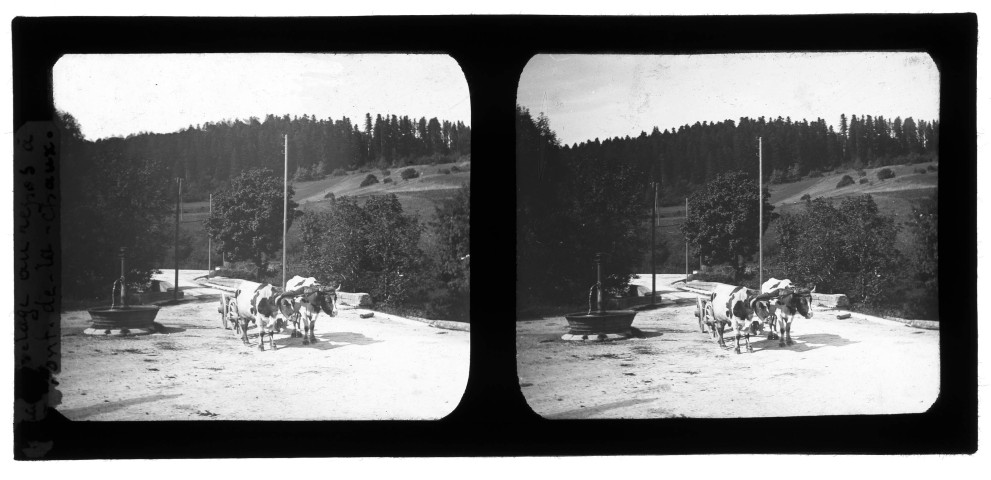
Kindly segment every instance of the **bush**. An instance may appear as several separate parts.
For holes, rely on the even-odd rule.
[[[329,193],[325,194],[323,198],[327,199],[336,200],[335,194],[332,192],[327,192]]]
[[[410,179],[419,177],[420,173],[413,168],[405,168],[401,173],[401,178],[405,180],[410,180]]]
[[[804,212],[795,214],[783,214],[776,223],[780,246],[779,263],[792,280],[801,285],[816,285],[820,291],[846,294],[850,299],[869,305],[883,302],[894,294],[894,286],[900,282],[904,263],[902,255],[895,247],[895,240],[898,229],[892,216],[881,215],[870,194],[844,199],[838,207],[821,198],[808,203]]]
[[[859,181],[860,184],[867,184],[869,180],[866,178],[861,178]]]
[[[332,176],[336,177],[340,176],[344,176],[348,174],[347,173],[344,169],[340,168],[336,168],[332,173]]]
[[[391,177],[387,177],[382,180],[383,183],[393,183],[393,179]]]
[[[817,170],[813,170],[808,174],[809,178],[818,178],[823,177],[823,173]]]
[[[365,187],[379,182],[377,178],[372,174],[368,174],[365,178],[360,184],[360,187]]]
[[[928,171],[936,172],[937,171],[937,167],[933,165],[928,165],[927,168]]]
[[[889,168],[884,168],[879,170],[876,175],[878,179],[882,181],[889,178],[894,178],[895,176],[894,172]]]
[[[391,305],[399,305],[416,296],[424,282],[424,254],[418,247],[422,228],[414,216],[404,213],[396,195],[369,196],[360,206],[352,197],[342,197],[329,211],[310,211],[303,215],[301,225],[304,265],[304,270],[322,282],[330,284],[342,282],[341,290],[368,292],[376,303],[382,302]]]
[[[924,168],[918,168],[914,169],[914,172],[918,174],[926,174],[927,172],[928,171]]]
[[[807,201],[811,199],[810,195],[807,193],[803,195],[802,194],[801,200],[803,201]]]
[[[387,169],[383,169],[382,168],[381,173],[383,177],[387,177],[391,175],[391,171]]]
[[[446,175],[451,173],[451,170],[449,169],[439,169],[438,172],[440,174],[444,174]]]
[[[855,182],[852,177],[848,175],[844,175],[841,180],[837,183],[836,187],[837,189],[842,188],[846,186],[855,184]]]
[[[456,165],[454,165],[450,168],[450,172],[457,173],[462,171],[463,170]]]
[[[784,183],[788,181],[786,174],[780,170],[774,169],[769,179],[769,183],[774,184],[779,184]]]
[[[866,171],[864,170],[858,170],[857,172],[858,176],[862,177],[866,177],[867,175]]]

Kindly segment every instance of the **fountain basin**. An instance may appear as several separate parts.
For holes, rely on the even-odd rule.
[[[93,322],[89,328],[83,331],[86,335],[141,335],[154,333],[155,329],[153,324],[159,310],[159,306],[147,305],[127,306],[96,308],[88,310]]]
[[[565,340],[606,340],[628,338],[632,336],[631,327],[635,316],[637,312],[632,310],[606,310],[608,311],[578,312],[565,315],[569,325],[569,332],[561,338]]]

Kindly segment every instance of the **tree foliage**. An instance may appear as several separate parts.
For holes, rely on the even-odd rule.
[[[277,254],[282,245],[283,236],[284,196],[283,178],[268,169],[253,169],[243,172],[232,180],[228,188],[214,195],[213,211],[206,223],[208,234],[217,242],[217,248],[226,252],[228,260],[236,261],[251,261],[258,269],[257,275],[261,278],[266,271],[270,257]],[[292,200],[294,190],[291,184],[288,188],[288,228],[296,214],[297,203]]]
[[[335,172],[367,166],[421,164],[440,161],[452,161],[471,154],[471,128],[460,121],[421,118],[419,122],[407,116],[385,115],[367,116],[368,127],[364,132],[349,117],[319,119],[312,116],[270,115],[263,118],[225,120],[190,126],[177,132],[165,134],[140,133],[120,139],[130,151],[143,152],[148,161],[161,162],[176,175],[184,178],[184,200],[201,200],[244,170],[267,167],[282,173],[285,156],[283,135],[288,135],[288,169],[291,177],[303,181],[321,177],[329,172]],[[431,124],[430,131],[419,132],[418,123]],[[102,147],[94,143],[93,148],[98,150]]]
[[[436,208],[434,221],[430,224],[438,238],[437,249],[434,255],[437,279],[445,285],[446,295],[436,300],[439,310],[448,317],[468,318],[470,309],[470,185],[464,184],[453,199],[446,201]]]
[[[880,214],[876,204],[870,194],[844,199],[837,208],[831,201],[819,198],[806,203],[804,212],[783,215],[776,223],[779,239],[779,265],[797,283],[817,286],[820,291],[846,293],[851,299],[868,305],[883,302],[899,279],[902,256],[895,248],[896,226],[893,217]]]
[[[415,217],[404,213],[396,195],[368,196],[362,206],[352,197],[339,197],[329,211],[311,211],[303,214],[302,229],[304,265],[308,274],[328,283],[341,283],[341,288],[347,291],[368,292],[374,301],[394,305],[400,304],[417,294],[425,264],[418,244],[422,229]]]
[[[93,144],[83,139],[76,121],[70,114],[59,112],[59,123],[62,131],[61,190],[62,283],[66,296],[75,297],[109,294],[113,283],[120,275],[120,247],[126,247],[126,275],[130,289],[147,284],[163,253],[171,243],[174,224],[170,217],[177,193],[174,180],[167,165],[134,149],[120,139],[102,140]]]
[[[758,252],[758,228],[760,213],[755,196],[758,191],[758,182],[755,178],[741,171],[720,174],[689,197],[689,215],[682,229],[695,256],[701,255],[703,262],[708,264],[727,263],[733,268],[735,279],[739,280],[743,274],[744,260]],[[765,188],[761,196],[764,213],[762,230],[766,231],[772,218],[774,208],[769,202],[770,192]]]
[[[939,268],[938,259],[938,189],[936,189],[929,198],[913,209],[913,215],[912,230],[916,238],[915,263],[915,271],[917,279],[922,283],[924,290],[923,309],[929,316],[938,315],[938,274]]]
[[[602,251],[608,255],[603,268],[609,276],[606,287],[615,290],[624,289],[631,275],[639,264],[646,244],[638,232],[647,211],[643,199],[650,178],[641,174],[638,165],[621,156],[598,157],[568,154],[561,147],[545,116],[533,118],[527,109],[516,106],[517,156],[517,268],[519,295],[523,303],[533,299],[580,301],[595,280],[594,254]]]

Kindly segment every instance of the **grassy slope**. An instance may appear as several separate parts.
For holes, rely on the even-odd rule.
[[[396,194],[405,212],[415,215],[426,226],[433,218],[435,208],[445,200],[453,198],[462,183],[470,183],[470,171],[446,174],[439,173],[439,169],[449,169],[455,165],[464,170],[470,169],[470,161],[455,164],[419,165],[411,167],[421,173],[420,177],[408,180],[401,180],[400,173],[404,168],[391,169],[392,183],[382,183],[382,171],[374,170],[362,173],[356,171],[344,176],[330,177],[320,180],[294,183],[295,194],[294,199],[303,211],[317,211],[329,208],[329,201],[324,198],[327,193],[334,193],[335,197],[349,196],[356,197],[359,201],[371,195]],[[182,220],[180,227],[182,234],[189,235],[194,242],[193,249],[187,260],[180,262],[180,268],[206,268],[207,258],[207,238],[203,223],[209,214],[209,201],[182,203]],[[302,250],[298,224],[290,227],[287,244],[288,263],[292,264]],[[420,245],[423,250],[431,247],[435,241],[430,228],[424,230]],[[365,187],[360,187],[360,183],[369,173],[374,174],[381,182]],[[168,250],[165,265],[172,266],[172,249]],[[216,266],[220,257],[215,254],[211,262]]]
[[[896,247],[907,255],[914,247],[911,231],[904,225],[910,218],[912,207],[921,200],[927,198],[938,183],[938,172],[929,172],[925,174],[917,174],[913,170],[937,164],[925,164],[888,166],[896,174],[895,178],[882,181],[877,180],[876,173],[880,168],[865,169],[869,183],[852,185],[839,189],[835,188],[843,175],[850,175],[858,183],[860,178],[855,170],[838,171],[819,178],[808,178],[792,183],[768,186],[776,213],[799,212],[804,202],[799,199],[806,193],[813,198],[822,197],[838,202],[847,196],[871,194],[882,213],[895,216],[896,224],[903,226],[896,239]],[[679,229],[684,220],[685,206],[658,207],[658,236],[666,240],[672,251],[667,263],[658,265],[658,273],[683,273],[685,268],[684,240]],[[777,237],[773,223],[765,234],[765,262],[769,261],[768,253],[776,244]],[[646,252],[641,271],[649,271],[650,252]],[[698,269],[698,259],[689,259],[689,269]],[[643,231],[645,235],[649,235],[649,224],[645,223]]]

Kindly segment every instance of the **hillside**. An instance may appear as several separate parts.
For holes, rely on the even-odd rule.
[[[424,226],[432,220],[435,210],[443,201],[453,197],[462,184],[470,183],[470,161],[455,163],[412,166],[421,176],[403,181],[399,173],[407,167],[391,169],[389,177],[393,178],[393,183],[381,183],[385,177],[380,170],[354,171],[342,176],[330,177],[319,180],[293,183],[295,194],[292,198],[299,204],[302,211],[319,211],[329,208],[331,202],[325,198],[331,192],[338,198],[345,196],[355,197],[359,201],[373,195],[395,194],[406,213],[415,215]],[[207,268],[207,237],[203,223],[209,215],[209,201],[183,202],[182,209],[181,234],[190,238],[190,252],[186,259],[180,261],[180,268]],[[289,263],[293,263],[302,248],[298,225],[290,226],[287,243]],[[424,229],[419,246],[424,249],[433,244],[433,235],[429,229]],[[360,183],[369,173],[379,178],[379,183],[360,188]],[[172,249],[168,250],[164,264],[172,266]],[[460,172],[444,174],[439,170],[449,170],[456,165]],[[214,254],[212,260],[214,267],[219,263],[219,256]]]
[[[799,211],[804,203],[800,198],[807,193],[812,198],[826,198],[838,202],[849,196],[871,194],[883,214],[895,216],[896,224],[903,227],[896,240],[896,247],[905,254],[913,248],[911,232],[905,227],[914,206],[931,194],[932,189],[938,187],[938,172],[916,173],[917,168],[939,167],[937,162],[863,169],[867,177],[859,177],[857,170],[838,170],[818,178],[807,178],[791,183],[767,185],[771,195],[770,201],[775,207],[775,213],[786,213]],[[683,273],[685,262],[685,244],[680,228],[684,220],[685,206],[658,207],[657,235],[664,240],[672,251],[667,262],[658,265],[658,271],[666,273]],[[765,262],[772,260],[777,238],[773,222],[764,237]],[[876,175],[881,168],[890,168],[897,176],[880,182]],[[836,186],[844,175],[849,175],[858,183],[837,189]],[[645,253],[641,271],[649,271],[650,251]],[[698,258],[688,260],[690,269],[698,269]],[[868,184],[859,184],[859,178],[869,178]],[[649,224],[644,224],[644,234],[649,235]]]

